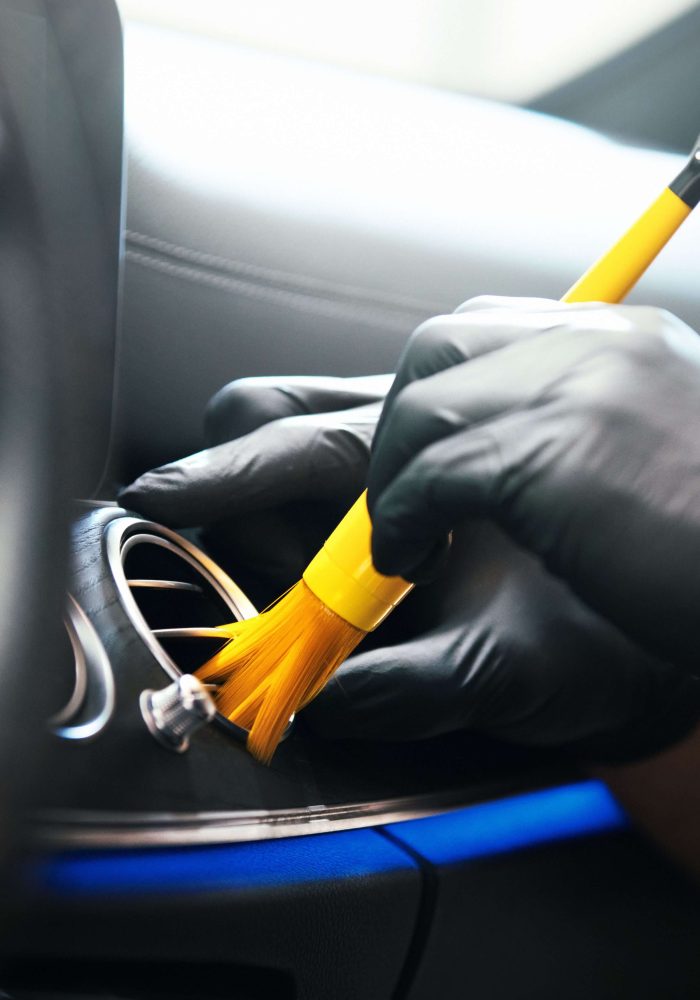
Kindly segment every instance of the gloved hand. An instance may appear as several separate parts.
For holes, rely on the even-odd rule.
[[[393,376],[370,376],[358,378],[294,377],[240,379],[224,387],[209,402],[205,416],[205,450],[143,474],[118,495],[122,505],[152,519],[174,527],[204,526],[203,539],[210,552],[262,608],[296,581],[321,544],[365,486],[370,445],[383,400]]]
[[[644,307],[562,304],[543,300],[476,299],[455,314],[430,321],[417,330],[404,355],[377,432],[369,474],[369,496],[374,528],[373,551],[378,570],[411,578],[446,545],[447,530],[466,516],[490,517],[597,611],[647,648],[697,671],[700,657],[700,340],[690,328],[666,312]]]
[[[493,526],[483,522],[465,525],[455,532],[455,550],[446,574],[433,585],[417,589],[371,638],[380,647],[363,650],[349,660],[303,715],[313,728],[327,736],[414,739],[465,728],[536,746],[564,746],[601,759],[643,755],[681,737],[700,715],[699,685],[684,673],[645,654],[587,608],[533,558],[518,549]],[[211,441],[231,441],[144,475],[121,494],[123,505],[175,526],[217,520],[209,535],[218,535],[225,524],[228,541],[280,576],[281,551],[285,551],[283,571],[296,580],[331,528],[363,488],[379,404],[367,404],[368,393],[378,395],[390,382],[347,380],[245,380],[232,384],[215,397],[208,412],[208,436]],[[303,537],[281,538],[288,525],[289,497],[303,503],[321,494],[334,520],[327,525],[307,520]],[[256,531],[261,518],[277,521],[281,532],[272,546]]]

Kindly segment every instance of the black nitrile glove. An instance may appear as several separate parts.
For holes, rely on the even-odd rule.
[[[318,731],[329,736],[416,739],[465,727],[533,746],[564,746],[601,759],[647,754],[681,737],[700,715],[699,685],[684,673],[645,654],[583,604],[533,558],[517,548],[494,527],[484,522],[466,525],[455,533],[454,553],[445,576],[432,585],[418,589],[372,637],[380,648],[363,650],[348,661],[303,716]],[[224,533],[240,559],[241,552],[275,577],[297,579],[334,524],[363,488],[379,405],[340,410],[368,400],[357,380],[294,379],[292,392],[287,379],[234,382],[214,399],[208,414],[210,440],[231,442],[144,475],[121,494],[123,504],[158,520],[175,525],[216,522],[209,535]],[[334,520],[327,525],[305,521],[300,532],[299,511],[321,495]],[[256,530],[261,521],[279,526],[275,547]],[[380,394],[390,381],[364,383],[365,392]],[[397,624],[402,628],[401,642],[390,634]],[[290,520],[290,496],[299,504]]]
[[[392,376],[370,376],[359,378],[290,377],[241,379],[226,386],[210,400],[205,419],[206,450],[145,473],[119,494],[123,506],[171,527],[204,526],[203,539],[212,554],[262,607],[294,583],[327,536],[364,488],[371,441],[385,394],[391,384]]]
[[[446,546],[447,530],[467,516],[492,518],[511,538],[538,557],[550,572],[563,579],[584,601],[645,647],[694,671],[700,662],[700,340],[692,330],[666,312],[642,307],[561,304],[544,300],[476,299],[451,316],[437,318],[419,328],[404,355],[375,439],[369,475],[369,496],[374,528],[373,551],[378,570],[412,578]]]

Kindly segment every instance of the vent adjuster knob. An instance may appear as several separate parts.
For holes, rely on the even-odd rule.
[[[157,691],[147,689],[141,693],[139,701],[141,712],[149,731],[162,745],[176,752],[183,752],[188,749],[191,736],[199,729],[212,720],[217,710],[213,699],[204,686],[197,678],[189,674],[184,674],[164,689]]]

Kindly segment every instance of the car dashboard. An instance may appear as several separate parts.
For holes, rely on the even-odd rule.
[[[636,831],[608,790],[561,753],[517,747],[474,734],[454,733],[419,742],[322,740],[293,718],[270,767],[259,764],[245,751],[245,733],[218,713],[187,733],[159,728],[150,709],[167,688],[178,711],[180,684],[220,645],[216,626],[257,613],[236,573],[196,534],[146,520],[113,501],[117,487],[147,468],[201,448],[203,406],[225,380],[270,372],[348,375],[390,371],[409,333],[424,319],[481,292],[559,296],[678,164],[676,155],[620,145],[576,126],[515,109],[133,24],[126,33],[126,101],[123,105],[122,32],[112,0],[0,0],[0,73],[40,206],[53,273],[51,335],[62,356],[63,487],[54,529],[67,543],[50,576],[64,610],[55,643],[42,646],[40,683],[24,694],[15,736],[25,756],[19,845],[6,861],[12,902],[3,928],[0,991],[12,1000],[290,998],[302,1000],[476,998],[683,998],[695,995],[700,970],[697,888]],[[634,300],[659,302],[700,328],[700,292],[692,279],[698,227],[689,225],[637,290]],[[37,106],[54,131],[36,134]],[[30,87],[26,65],[49,67]],[[122,113],[125,106],[127,161],[122,174]]]

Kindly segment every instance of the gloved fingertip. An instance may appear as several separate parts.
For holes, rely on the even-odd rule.
[[[373,534],[372,543],[372,558],[374,565],[378,572],[386,576],[401,576],[409,564],[400,549],[400,540],[387,538],[383,535],[377,536]]]
[[[193,523],[178,517],[178,512],[175,506],[169,502],[168,494],[159,492],[153,485],[153,481],[150,473],[146,473],[130,484],[117,491],[116,498],[121,507],[140,515],[148,519],[165,523],[172,527],[182,527],[189,523]]]
[[[140,502],[143,500],[143,491],[140,486],[140,478],[132,483],[117,490],[116,499],[122,507],[133,510],[138,511]]]
[[[382,574],[388,576],[400,576],[411,582],[424,582],[432,578],[434,563],[441,565],[444,560],[444,542],[438,542],[439,553],[436,553],[434,540],[419,540],[411,538],[390,526],[379,522],[374,527],[372,535],[372,557],[375,568]]]
[[[265,379],[243,378],[229,383],[221,388],[209,401],[205,409],[204,422],[205,439],[209,447],[240,438],[275,420],[295,414],[299,410],[290,403],[289,394],[285,395],[278,386],[270,385]]]
[[[448,562],[451,548],[451,534],[436,541],[432,549],[420,565],[411,571],[410,582],[419,585],[431,583],[443,572]]]

